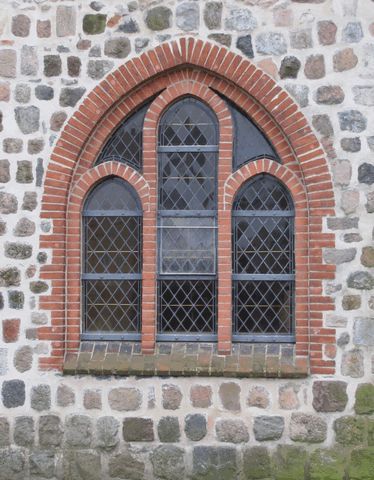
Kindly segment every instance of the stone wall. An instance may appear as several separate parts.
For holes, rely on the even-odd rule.
[[[77,1],[27,0],[1,3],[0,18],[0,304],[2,343],[0,347],[0,479],[50,478],[55,479],[162,479],[189,478],[200,479],[373,480],[374,444],[374,249],[373,245],[374,183],[374,1],[368,0],[278,0],[172,1]],[[51,252],[40,248],[39,236],[52,230],[52,220],[39,218],[45,171],[62,127],[84,98],[105,75],[135,56],[164,42],[187,35],[222,44],[254,62],[294,97],[325,149],[334,186],[337,216],[324,218],[324,231],[335,234],[336,248],[323,250],[324,264],[337,266],[335,280],[324,281],[324,293],[333,297],[336,309],[324,312],[324,327],[336,328],[336,341],[323,351],[324,358],[336,361],[336,375],[313,375],[304,379],[115,377],[71,376],[54,371],[39,371],[39,360],[50,355],[51,343],[40,338],[38,328],[51,324],[49,314],[39,307],[39,296],[50,290],[50,284],[40,280],[40,268],[50,262]]]

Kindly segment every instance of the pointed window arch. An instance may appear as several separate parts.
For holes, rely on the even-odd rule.
[[[319,346],[310,358],[313,373],[330,374],[335,370],[334,360],[324,356],[325,347],[335,341],[335,331],[324,324],[324,312],[334,307],[332,299],[323,294],[323,281],[334,279],[335,266],[324,264],[322,255],[313,257],[313,270],[310,263],[310,245],[320,248],[335,248],[334,234],[323,229],[324,217],[336,215],[331,178],[323,150],[301,110],[291,97],[266,74],[249,61],[225,49],[200,40],[181,38],[161,45],[127,62],[111,73],[86,96],[66,124],[53,150],[46,174],[40,215],[52,224],[52,230],[40,236],[40,249],[51,249],[50,261],[40,269],[40,278],[51,283],[51,292],[40,296],[39,308],[50,313],[50,322],[38,329],[40,339],[50,341],[50,354],[40,359],[41,369],[63,368],[65,355],[79,355],[82,337],[82,273],[84,257],[81,253],[84,232],[81,223],[85,196],[91,188],[109,175],[121,177],[132,185],[141,199],[144,215],[142,313],[141,351],[148,354],[157,353],[157,305],[158,265],[157,244],[158,208],[157,143],[159,122],[167,108],[183,96],[190,95],[205,102],[217,116],[219,124],[219,142],[217,186],[217,298],[218,303],[217,326],[218,352],[230,356],[232,336],[232,282],[231,217],[233,199],[243,183],[260,173],[267,173],[277,178],[291,192],[295,208],[295,284],[294,333],[295,339],[293,373],[307,373],[311,342]],[[146,104],[153,95],[154,99],[145,115],[142,133],[143,151],[132,168],[124,155],[107,155],[106,144],[121,125]],[[236,148],[232,133],[235,122],[223,96],[233,103],[270,142],[277,159],[268,151],[253,157],[249,149]],[[242,162],[233,158],[236,150],[244,153]],[[289,375],[289,364],[284,368]]]

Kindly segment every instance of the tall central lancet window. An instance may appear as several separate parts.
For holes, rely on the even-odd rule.
[[[218,137],[218,123],[215,114],[203,103],[191,97],[187,97],[175,103],[164,113],[159,124],[158,143],[158,340],[215,340],[217,311],[216,298],[216,285],[217,261],[216,256]]]

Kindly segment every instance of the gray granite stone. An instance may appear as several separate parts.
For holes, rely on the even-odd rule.
[[[279,440],[283,434],[284,426],[285,422],[283,417],[277,416],[258,416],[254,418],[254,433],[256,441],[262,441]]]
[[[31,390],[31,406],[34,410],[41,411],[50,409],[51,405],[51,390],[49,385],[41,385],[33,386]]]
[[[2,385],[2,400],[4,407],[9,408],[15,408],[24,405],[25,401],[25,383],[21,380],[5,380]]]
[[[160,419],[157,426],[158,437],[161,442],[168,443],[178,442],[180,439],[180,430],[178,417],[165,416]]]
[[[15,367],[18,372],[23,373],[30,370],[32,366],[33,358],[33,351],[31,347],[27,345],[20,347],[16,350],[16,351],[14,355],[13,362]]]
[[[248,442],[249,440],[249,436],[248,429],[243,421],[239,419],[218,419],[215,426],[217,440],[223,442],[227,442],[236,444]]]
[[[39,66],[37,48],[33,46],[23,45],[21,49],[21,74],[27,76],[34,76],[38,74],[38,70]]]
[[[66,444],[70,447],[78,448],[82,448],[89,447],[92,441],[92,422],[90,417],[82,415],[71,415],[66,418],[65,423],[65,438]]]
[[[28,448],[33,446],[35,441],[35,430],[34,419],[29,416],[21,416],[15,418],[14,429],[14,440],[15,444],[19,446]]]
[[[191,31],[196,30],[199,26],[199,7],[198,3],[194,2],[184,2],[177,5],[176,12],[176,26],[184,31]]]
[[[319,443],[323,442],[326,438],[327,434],[327,424],[325,420],[321,417],[314,415],[310,414],[298,413],[294,413],[291,415],[290,430],[290,437],[293,441],[297,441],[309,443]]]
[[[102,449],[108,451],[112,450],[118,445],[119,441],[119,424],[118,420],[109,416],[105,416],[107,417],[102,417],[97,420],[97,446]]]
[[[340,381],[315,381],[313,384],[313,406],[316,411],[321,412],[338,412],[344,411],[348,401],[348,396],[346,392],[348,383]]]
[[[370,346],[374,346],[374,318],[368,317],[360,317],[355,319],[354,324],[353,338],[353,342],[355,345]]]
[[[186,436],[189,440],[195,441],[199,441],[205,437],[207,433],[207,423],[206,416],[202,414],[188,414],[185,418],[185,424],[184,429]]]
[[[34,106],[28,106],[26,107],[16,107],[14,111],[15,113],[15,119],[19,128],[23,134],[29,134],[38,131],[40,123],[40,112],[38,107]]]

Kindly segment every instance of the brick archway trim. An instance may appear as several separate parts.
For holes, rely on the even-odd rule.
[[[41,368],[61,368],[64,351],[65,313],[64,309],[65,299],[64,289],[65,273],[65,221],[70,189],[86,171],[91,168],[96,155],[109,135],[125,116],[148,98],[172,84],[175,79],[182,80],[186,75],[203,84],[207,81],[208,85],[224,94],[243,108],[272,140],[277,151],[290,173],[295,175],[304,187],[307,194],[309,221],[308,239],[310,248],[309,260],[312,268],[309,278],[310,306],[311,321],[316,331],[311,332],[310,345],[314,373],[334,373],[334,361],[324,357],[324,346],[335,341],[335,330],[323,328],[323,312],[332,308],[331,299],[323,296],[322,280],[334,278],[334,266],[323,265],[322,248],[335,246],[335,235],[322,232],[322,216],[334,215],[334,198],[331,179],[322,148],[303,115],[291,97],[276,84],[274,80],[246,59],[224,48],[191,38],[182,38],[177,41],[163,44],[127,62],[109,75],[88,94],[66,125],[52,153],[46,176],[41,216],[53,220],[53,232],[41,237],[40,247],[53,250],[52,264],[42,267],[41,277],[52,282],[51,295],[40,296],[40,308],[51,311],[51,325],[39,328],[39,337],[52,342],[51,357],[41,358]],[[150,195],[155,194],[154,189],[150,186]]]

